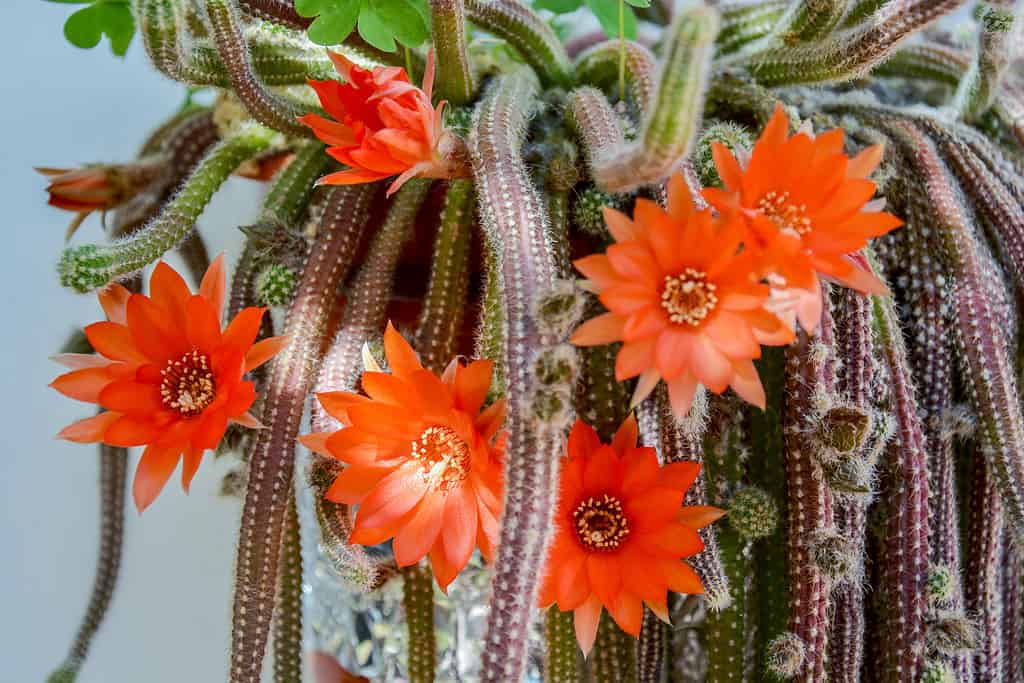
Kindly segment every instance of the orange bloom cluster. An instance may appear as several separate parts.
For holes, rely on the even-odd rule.
[[[319,184],[344,185],[371,182],[398,175],[387,192],[391,195],[412,177],[449,178],[464,176],[466,172],[455,153],[459,141],[442,125],[444,101],[434,107],[431,100],[434,75],[433,53],[429,55],[422,89],[411,84],[405,69],[398,67],[377,67],[371,71],[358,67],[340,54],[327,52],[345,83],[330,80],[309,82],[317,93],[324,109],[334,120],[311,113],[298,119],[311,128],[316,136],[328,145],[327,153],[350,168],[321,177]]]
[[[607,207],[603,215],[615,242],[606,252],[577,260],[574,265],[587,279],[583,285],[595,292],[609,311],[582,324],[571,339],[577,346],[624,342],[616,361],[617,380],[638,377],[634,405],[648,395],[662,379],[666,382],[673,411],[681,416],[689,410],[698,384],[717,394],[729,387],[749,402],[764,408],[765,394],[752,361],[761,355],[761,346],[790,344],[797,321],[810,333],[820,321],[822,298],[818,276],[825,276],[866,293],[886,294],[886,287],[850,254],[863,248],[869,239],[895,229],[901,222],[870,201],[876,187],[867,177],[881,161],[881,149],[873,146],[851,160],[843,152],[843,131],[833,130],[814,138],[804,131],[788,137],[788,119],[778,107],[744,170],[725,146],[715,145],[713,154],[726,189],[705,188],[704,195],[718,211],[696,209],[681,175],[669,179],[667,211],[647,199],[638,199],[632,218]]]
[[[705,506],[682,507],[685,494],[699,473],[700,463],[685,460],[660,467],[654,448],[637,447],[637,424],[632,415],[620,428],[610,445],[602,444],[593,428],[578,420],[570,434],[560,480],[559,502],[555,518],[556,529],[539,598],[541,608],[556,604],[561,611],[573,610],[577,639],[585,655],[593,646],[603,606],[624,632],[639,636],[644,606],[668,622],[667,591],[701,595],[704,591],[700,578],[683,559],[701,552],[704,546],[696,530],[713,522],[724,513],[719,509]]]
[[[230,421],[248,427],[261,426],[248,411],[256,396],[253,384],[242,377],[274,356],[286,343],[280,336],[255,343],[265,308],[245,308],[222,332],[220,318],[225,290],[223,256],[217,257],[203,278],[198,294],[193,295],[180,275],[164,262],[157,264],[150,281],[150,295],[133,294],[119,284],[111,284],[98,294],[109,321],[93,323],[83,330],[97,354],[61,354],[54,359],[72,370],[58,377],[50,386],[70,398],[98,405],[106,410],[61,430],[59,438],[85,443],[101,442],[115,446],[145,446],[133,483],[133,497],[140,512],[152,503],[183,458],[182,483],[186,493],[205,451],[217,447]]]
[[[361,376],[365,395],[343,392],[318,393],[317,398],[326,411],[345,426],[334,433],[313,433],[299,438],[311,450],[347,463],[325,495],[330,501],[359,505],[349,542],[370,546],[394,537],[393,550],[398,566],[410,566],[429,554],[436,580],[444,591],[468,562],[476,546],[487,560],[493,557],[502,505],[502,472],[504,437],[498,433],[506,415],[504,399],[483,408],[492,377],[493,362],[481,359],[465,365],[454,359],[440,377],[423,368],[412,348],[389,323],[384,338],[384,350],[391,373],[367,371]]]

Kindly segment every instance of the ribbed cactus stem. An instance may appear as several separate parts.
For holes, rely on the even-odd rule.
[[[275,609],[273,642],[274,652],[273,666],[274,672],[274,683],[302,683],[303,652],[302,585],[302,549],[298,514],[294,492],[287,507],[281,541],[281,556],[278,569],[279,574],[277,604]]]
[[[833,496],[825,481],[825,476],[815,448],[808,437],[808,429],[818,413],[815,402],[819,396],[831,396],[832,389],[822,375],[824,359],[813,351],[816,341],[801,333],[796,343],[786,349],[785,404],[783,414],[788,512],[788,559],[791,594],[789,630],[794,644],[799,644],[800,654],[793,675],[800,680],[822,680],[824,676],[827,642],[829,599],[830,587],[820,566],[813,561],[811,554],[813,539],[821,533],[833,529]]]
[[[848,13],[843,22],[844,27],[854,26],[873,14],[891,0],[851,0],[851,6]]]
[[[555,268],[546,233],[548,225],[542,200],[529,177],[520,153],[537,86],[522,73],[501,78],[493,84],[476,110],[469,146],[486,237],[498,258],[503,309],[503,363],[507,380],[508,436],[505,469],[505,504],[486,633],[481,680],[490,682],[518,680],[525,664],[527,633],[534,609],[539,572],[545,557],[554,507],[559,458],[563,449],[563,425],[544,422],[532,416],[533,354],[557,341],[541,333],[533,316],[534,301],[554,284]]]
[[[989,0],[978,3],[977,12],[979,16],[980,32],[975,58],[968,72],[964,75],[957,93],[954,106],[964,119],[975,121],[991,107],[999,91],[1003,76],[1018,48],[1013,42],[1021,40],[1019,36],[1015,36],[1015,22],[1024,5],[1017,0]]]
[[[502,39],[518,51],[521,57],[533,68],[544,85],[567,87],[572,81],[572,66],[562,43],[548,24],[525,3],[514,0],[465,0],[466,15],[472,23]]]
[[[545,638],[544,683],[575,683],[579,682],[578,663],[578,649],[574,626],[574,616],[572,611],[561,611],[555,605],[545,612]]]
[[[663,674],[666,670],[666,650],[669,639],[669,626],[660,620],[653,612],[645,608],[641,628],[637,650],[637,670],[636,677],[637,683],[661,683]]]
[[[466,104],[472,100],[475,92],[473,68],[468,58],[467,47],[465,5],[464,0],[430,0],[432,37],[437,61],[437,74],[435,88],[439,97],[459,106]]]
[[[261,126],[251,125],[240,130],[233,136],[218,143],[199,164],[174,198],[165,206],[160,215],[143,228],[124,239],[109,245],[83,245],[66,249],[58,266],[61,284],[80,292],[86,292],[98,289],[114,279],[128,275],[157,260],[167,251],[181,243],[187,236],[214,193],[240,164],[269,146],[274,133]]]
[[[455,180],[449,183],[435,243],[430,278],[415,335],[414,344],[425,366],[440,372],[457,353],[459,337],[466,310],[466,301],[469,285],[469,262],[473,228],[475,224],[475,196],[471,181]]]
[[[928,80],[956,87],[970,64],[969,58],[964,51],[936,43],[914,43],[901,48],[889,59],[879,65],[871,74],[878,76],[893,76]]]
[[[213,39],[228,72],[236,96],[240,99],[254,119],[271,128],[294,136],[307,137],[312,135],[310,128],[299,123],[297,119],[306,112],[291,102],[271,92],[258,79],[254,72],[248,47],[242,32],[241,21],[236,0],[207,0],[206,5],[208,17],[213,30]]]
[[[605,611],[601,616],[596,642],[588,661],[591,676],[595,683],[637,683],[637,667],[636,663],[637,639],[623,632]]]
[[[1003,507],[998,489],[997,476],[988,459],[976,450],[971,454],[972,466],[970,505],[971,512],[968,533],[972,548],[966,559],[965,596],[968,613],[976,616],[979,641],[974,653],[974,663],[977,681],[1003,681],[1005,663],[1003,659],[1002,642],[1003,597],[1002,592],[1003,544]]]
[[[285,333],[291,341],[274,360],[264,399],[263,422],[269,428],[259,430],[249,460],[250,470],[242,516],[236,567],[236,584],[233,615],[230,679],[231,683],[259,683],[274,603],[281,540],[288,503],[292,493],[291,486],[297,437],[306,399],[313,384],[315,365],[332,310],[337,304],[336,289],[348,270],[365,223],[373,186],[333,189],[286,323]]]
[[[721,16],[721,28],[717,41],[717,54],[727,55],[768,35],[779,22],[787,8],[788,0],[728,0],[719,5]]]
[[[263,206],[263,215],[275,218],[289,227],[299,221],[313,193],[316,179],[327,166],[327,159],[321,143],[312,141],[304,141],[298,145],[293,159],[275,178],[267,192]]]
[[[807,42],[817,40],[831,32],[843,17],[847,8],[847,0],[800,0],[793,4],[788,16],[781,19],[780,25],[776,30],[784,43]]]
[[[924,614],[928,603],[924,586],[928,564],[928,476],[924,434],[918,410],[908,357],[900,325],[890,298],[874,299],[875,323],[882,355],[885,361],[896,420],[898,440],[891,446],[886,468],[890,478],[883,494],[886,507],[887,529],[883,539],[882,587],[885,608],[882,643],[883,669],[892,680],[915,683],[923,665],[925,634]]]
[[[403,608],[408,634],[408,657],[406,674],[409,683],[431,683],[435,682],[436,654],[434,623],[434,585],[432,573],[425,564],[417,564],[402,569],[403,585]]]
[[[1005,338],[1005,327],[993,300],[990,281],[985,272],[992,267],[981,258],[967,208],[962,205],[960,190],[932,144],[914,125],[896,122],[895,127],[906,142],[908,156],[912,155],[913,164],[926,186],[935,225],[940,232],[946,254],[951,263],[953,278],[953,302],[956,339],[964,376],[975,412],[979,419],[979,436],[1000,485],[1005,513],[1018,530],[1024,527],[1024,462],[1019,454],[1024,451],[1024,423],[1013,365]]]
[[[577,82],[595,86],[608,93],[612,92],[618,77],[619,62],[622,45],[618,40],[601,42],[580,53],[575,60],[574,65]],[[655,85],[656,60],[652,52],[641,44],[631,41],[624,41],[625,58],[623,65],[630,95],[641,111],[646,111],[650,106]]]
[[[313,21],[301,16],[295,11],[294,0],[239,0],[239,6],[242,11],[254,16],[292,28],[304,31]]]
[[[145,46],[148,57],[155,67],[165,75],[173,80],[191,82],[193,74],[186,72],[183,63],[179,32],[179,23],[182,19],[179,14],[179,5],[172,0],[133,0],[132,10]]]
[[[100,514],[99,545],[96,571],[88,604],[67,656],[62,664],[49,678],[50,683],[71,683],[76,677],[86,658],[92,642],[103,621],[110,604],[120,568],[123,544],[124,507],[128,453],[127,449],[101,444],[98,448]]]
[[[304,85],[310,79],[322,80],[332,78],[336,72],[325,54],[308,50],[302,50],[286,45],[280,45],[267,41],[248,40],[248,47],[252,69],[258,81],[269,87]],[[212,47],[205,45],[194,46],[188,55],[185,69],[189,76],[188,81],[191,86],[210,86],[228,89],[233,87],[232,77],[219,52]]]
[[[622,192],[666,179],[690,149],[695,139],[702,113],[704,96],[715,37],[718,29],[718,12],[701,4],[678,15],[666,34],[664,54],[659,69],[656,89],[639,139],[615,159],[605,161],[594,175],[600,188],[613,192]]]
[[[1002,635],[1002,656],[1010,681],[1014,678],[1013,671],[1020,661],[1022,644],[1021,637],[1024,618],[1024,606],[1022,602],[1022,558],[1018,544],[1004,524],[1004,532],[1002,542],[1004,555],[1002,562],[1002,584],[1000,588],[1003,612],[1000,631]],[[1018,670],[1017,677],[1022,676]]]
[[[895,51],[903,40],[942,16],[965,4],[967,0],[891,0],[871,19],[832,36],[825,41],[789,48],[775,48],[743,57],[751,61],[753,71],[758,81],[767,86],[848,81],[865,75]]]
[[[605,177],[605,172],[624,151],[624,140],[620,120],[604,95],[596,88],[585,86],[571,91],[566,103],[566,114],[580,141],[589,171],[599,189],[608,191],[608,183],[616,180],[617,176]]]

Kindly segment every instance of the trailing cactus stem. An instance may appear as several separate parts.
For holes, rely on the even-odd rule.
[[[978,3],[980,30],[979,42],[975,58],[969,70],[963,77],[959,85],[954,106],[963,118],[974,121],[978,120],[992,105],[1000,88],[1004,73],[1015,55],[1014,40],[1020,40],[1019,36],[1015,37],[1016,23],[1020,21],[1019,14],[1024,6],[1019,0],[990,0]]]
[[[475,91],[474,76],[466,47],[466,26],[464,0],[430,0],[433,41],[437,59],[438,69],[436,88],[440,97],[449,100],[453,105],[460,106],[472,101]]]
[[[572,82],[572,67],[564,47],[549,25],[526,4],[515,0],[464,0],[468,19],[487,31],[507,41],[534,70],[544,85],[567,86]]]
[[[323,344],[328,320],[337,301],[334,292],[348,270],[366,220],[373,186],[333,189],[294,301],[289,311],[285,331],[290,343],[274,360],[264,399],[263,420],[268,429],[259,430],[249,458],[250,470],[242,516],[236,567],[236,586],[233,616],[230,679],[232,683],[259,683],[276,591],[277,568],[284,522],[291,491],[296,439],[306,399],[313,383],[315,364]]]
[[[613,192],[624,192],[665,179],[689,151],[699,126],[714,40],[718,30],[718,13],[714,10],[700,5],[678,15],[666,37],[666,48],[659,70],[659,77],[650,110],[645,119],[641,138],[616,158],[605,161],[593,172],[600,188]]]
[[[971,508],[969,535],[974,551],[968,554],[965,576],[965,599],[968,612],[977,617],[979,641],[974,653],[974,664],[977,680],[992,681],[1003,680],[1004,667],[1002,639],[1003,600],[1001,580],[1002,568],[1003,510],[993,469],[988,461],[975,451],[972,455]]]
[[[274,619],[274,683],[302,683],[302,641],[303,637],[302,600],[302,552],[299,522],[294,492],[286,512],[281,547],[281,558],[279,566],[279,591]]]
[[[589,84],[609,93],[613,91],[620,65],[623,69],[629,95],[641,111],[646,111],[650,106],[655,84],[656,59],[648,48],[632,41],[611,40],[597,44],[580,53],[576,58],[574,64],[577,83]]]
[[[215,192],[240,164],[269,146],[274,135],[272,131],[257,125],[248,125],[233,136],[217,144],[199,164],[178,193],[150,223],[127,238],[109,245],[82,245],[66,249],[57,268],[62,285],[84,293],[100,288],[112,280],[129,275],[160,258],[165,252],[181,243],[190,233],[193,226]]]
[[[781,19],[789,3],[785,0],[730,0],[720,5],[721,17],[721,30],[716,42],[718,55],[726,55],[735,51],[768,35]]]
[[[407,676],[410,683],[431,683],[435,682],[436,656],[434,623],[433,576],[429,569],[422,565],[413,565],[402,570],[403,584],[403,609],[408,632],[408,657]]]
[[[326,168],[329,158],[324,152],[324,145],[317,141],[305,141],[299,144],[294,157],[277,176],[269,187],[263,206],[263,216],[271,216],[286,226],[292,226],[299,221],[313,194],[316,180]]]

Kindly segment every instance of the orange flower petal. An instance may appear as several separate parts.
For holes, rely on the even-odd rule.
[[[104,442],[115,446],[130,447],[144,445],[151,443],[158,437],[159,431],[156,425],[149,421],[125,415],[111,424],[104,435]],[[112,412],[108,414],[118,414]]]
[[[107,409],[131,415],[148,416],[165,410],[157,385],[149,384],[142,384],[133,380],[121,380],[107,384],[99,394],[99,403]]]
[[[625,319],[613,313],[606,313],[594,317],[580,325],[573,333],[570,339],[571,343],[578,346],[595,346],[608,344],[623,339]]]
[[[356,527],[374,528],[382,526],[393,520],[406,514],[418,504],[428,489],[426,481],[420,474],[416,465],[405,465],[384,478],[362,503],[356,518]]]
[[[148,359],[136,347],[131,333],[128,327],[124,325],[110,322],[97,322],[84,327],[84,332],[91,345],[96,351],[109,359],[137,363],[145,363]]]
[[[204,297],[197,295],[190,297],[186,304],[186,317],[185,328],[186,336],[191,346],[209,356],[221,343],[221,334],[219,317]]]
[[[98,367],[71,371],[58,376],[49,386],[68,397],[80,401],[98,404],[100,392],[113,380],[105,367]]]
[[[352,393],[346,392],[323,392],[317,394],[317,400],[328,414],[347,426],[351,424],[348,414],[348,409],[355,405],[368,403],[371,401],[367,397]]]
[[[460,571],[467,565],[474,550],[478,526],[478,512],[475,497],[469,487],[459,486],[452,490],[445,501],[441,539],[445,557],[449,565]]]
[[[175,330],[165,311],[143,295],[134,294],[128,299],[127,310],[127,319],[136,347],[152,361],[162,364],[168,360],[176,359],[188,349],[183,330]]]
[[[662,562],[660,568],[666,579],[669,590],[680,594],[689,595],[704,594],[704,588],[699,577],[689,564],[680,560]]]
[[[138,464],[133,482],[133,498],[139,513],[143,512],[156,498],[173,473],[177,466],[182,450],[181,446],[159,447],[150,444],[145,450]]]
[[[249,372],[261,366],[275,356],[289,344],[290,338],[286,336],[276,336],[261,340],[252,346],[246,354],[244,372]]]
[[[588,579],[593,591],[605,606],[614,602],[623,584],[623,575],[617,557],[600,553],[592,553],[587,556],[586,562]]]
[[[456,370],[454,391],[456,402],[456,408],[470,415],[478,413],[486,397],[490,387],[494,364],[489,360],[476,360],[465,366],[459,366]]]
[[[191,482],[201,463],[203,451],[189,448],[184,451],[182,462],[182,469],[181,478],[183,490],[188,495]]]
[[[682,492],[687,491],[692,486],[700,471],[701,465],[698,461],[685,460],[667,464],[662,467],[659,476],[659,485]]]
[[[389,321],[384,336],[384,345],[385,355],[392,373],[399,377],[403,377],[423,368],[418,358],[410,345],[397,331]]]
[[[327,449],[327,439],[331,436],[332,432],[321,432],[302,435],[298,435],[298,441],[305,447],[314,452],[325,456],[332,457],[332,453]]]
[[[127,324],[127,319],[126,306],[131,293],[128,289],[117,283],[110,283],[98,292],[98,299],[109,321],[113,323],[122,324]]]
[[[62,429],[58,434],[58,438],[78,443],[96,443],[102,441],[109,426],[120,418],[120,414],[112,412],[102,412],[96,415],[73,423]]]
[[[601,446],[600,440],[596,432],[592,427],[581,420],[577,419],[572,428],[568,437],[567,450],[569,457],[574,458],[587,458],[594,454]]]
[[[438,539],[444,517],[445,497],[437,493],[428,493],[421,499],[416,512],[409,521],[396,535],[392,546],[396,562],[399,567],[410,566],[425,557]]]
[[[226,288],[226,278],[223,252],[212,261],[201,282],[199,290],[199,294],[207,299],[215,314],[219,317],[224,307],[224,299]]]
[[[325,498],[333,502],[354,505],[362,502],[371,491],[389,474],[394,471],[394,468],[363,465],[350,465],[341,471],[325,494]]]
[[[674,415],[678,418],[682,418],[688,414],[695,396],[698,383],[695,377],[688,373],[684,373],[678,377],[668,382],[668,389],[670,404]]]
[[[612,448],[621,458],[629,450],[636,446],[639,434],[639,430],[635,414],[631,412],[621,424],[615,434],[611,443]]]
[[[639,598],[625,591],[620,591],[611,605],[606,605],[611,616],[622,630],[631,635],[639,637],[643,614],[643,606]]]
[[[150,278],[150,296],[155,303],[166,311],[173,317],[175,326],[182,330],[185,326],[187,321],[185,309],[187,303],[192,294],[188,286],[182,277],[164,261],[160,261],[156,265]]]
[[[242,349],[249,349],[253,344],[259,331],[263,316],[266,312],[266,308],[248,307],[239,312],[224,331],[222,344]]]
[[[764,410],[766,406],[766,395],[755,366],[750,360],[734,362],[734,373],[730,383],[731,388],[744,400]]]
[[[694,529],[699,529],[709,525],[719,519],[726,514],[724,510],[710,506],[686,506],[681,511],[679,517],[679,521]]]

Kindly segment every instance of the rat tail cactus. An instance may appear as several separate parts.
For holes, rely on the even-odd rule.
[[[83,47],[86,27],[122,53],[135,28],[156,71],[190,88],[189,104],[157,126],[135,159],[80,168],[42,167],[51,206],[75,214],[67,239],[92,212],[110,213],[104,243],[71,242],[54,262],[62,286],[97,295],[105,316],[75,335],[54,359],[66,368],[52,388],[98,410],[59,431],[60,438],[99,447],[102,534],[93,593],[69,652],[49,681],[70,683],[84,666],[117,583],[127,491],[140,511],[156,502],[177,470],[186,492],[209,450],[236,461],[223,492],[242,498],[228,672],[230,683],[326,681],[673,681],[1017,681],[1024,669],[1021,535],[1024,530],[1024,430],[1019,333],[1024,282],[1024,3],[1007,0],[373,0],[136,0],[81,9],[69,21],[67,35]],[[239,206],[237,251],[210,259],[197,224],[212,198],[233,174],[268,186],[258,216]],[[162,259],[176,250],[192,283]],[[133,469],[126,449],[143,448]]]

